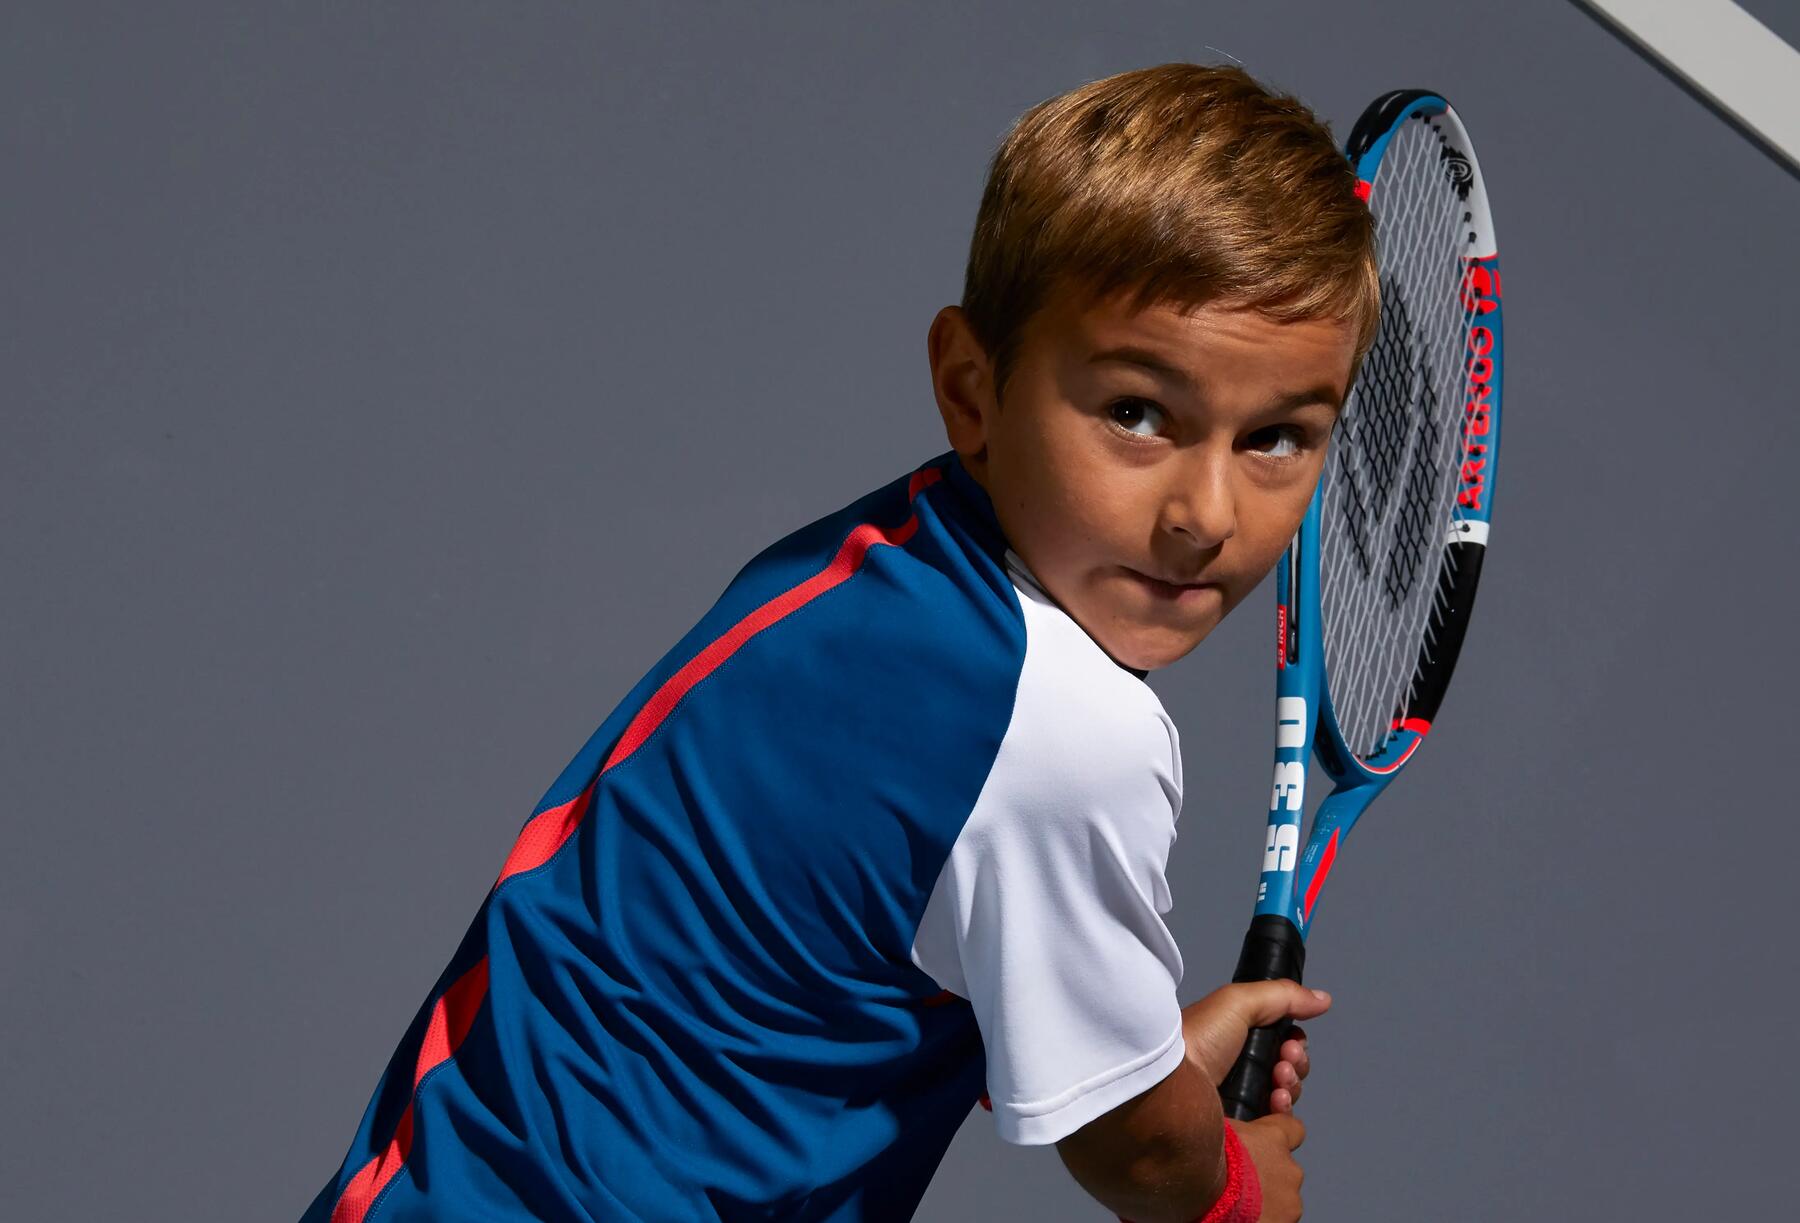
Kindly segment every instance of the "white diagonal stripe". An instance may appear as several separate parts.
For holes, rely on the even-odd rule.
[[[1709,101],[1784,155],[1792,169],[1800,172],[1800,53],[1731,0],[1578,0],[1603,15],[1648,54],[1654,57]]]

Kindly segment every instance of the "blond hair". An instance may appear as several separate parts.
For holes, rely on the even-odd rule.
[[[1250,307],[1280,321],[1325,318],[1354,324],[1357,365],[1372,342],[1380,314],[1373,218],[1357,191],[1357,178],[1326,127],[1298,99],[1269,91],[1239,68],[1175,63],[1117,74],[1042,102],[1020,117],[993,157],[971,244],[962,306],[971,328],[994,362],[997,386],[1004,383],[1024,325],[1055,291],[1067,287],[1098,298],[1129,289],[1139,306],[1164,301],[1192,307],[1214,300]]]

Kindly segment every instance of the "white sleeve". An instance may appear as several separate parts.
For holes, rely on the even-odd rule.
[[[1183,961],[1162,917],[1171,906],[1165,871],[1181,800],[1179,743],[1174,728],[1150,689],[1111,661],[1059,609],[1027,600],[1027,655],[1012,719],[986,783],[936,882],[915,939],[912,959],[942,987],[970,1000],[986,1047],[988,1088],[1000,1137],[1018,1144],[1051,1144],[1167,1077],[1185,1056],[1177,991]]]

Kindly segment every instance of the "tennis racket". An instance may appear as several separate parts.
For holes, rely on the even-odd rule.
[[[1345,148],[1376,223],[1381,305],[1379,332],[1335,426],[1325,471],[1300,529],[1277,573],[1277,710],[1274,776],[1257,902],[1233,980],[1300,979],[1320,893],[1358,819],[1412,759],[1436,717],[1465,635],[1490,528],[1500,427],[1502,334],[1501,285],[1494,232],[1481,172],[1464,125],[1442,95],[1410,89],[1386,94],[1367,107]],[[1220,1089],[1227,1116],[1247,1121],[1267,1113],[1273,1067],[1289,1024],[1256,1029]],[[1300,843],[1310,760],[1315,758],[1333,785]]]

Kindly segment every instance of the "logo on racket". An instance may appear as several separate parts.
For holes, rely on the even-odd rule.
[[[1456,191],[1460,198],[1466,199],[1474,179],[1473,170],[1468,158],[1460,151],[1447,145],[1441,151],[1445,178]]]
[[[1457,503],[1464,509],[1480,510],[1484,491],[1487,444],[1485,440],[1491,429],[1491,395],[1495,364],[1493,352],[1496,337],[1488,326],[1478,324],[1469,328],[1466,343],[1466,396],[1464,428],[1464,449]],[[1472,261],[1465,268],[1461,297],[1464,309],[1472,316],[1485,316],[1499,307],[1501,288],[1498,270]]]
[[[1294,812],[1292,822],[1271,822],[1268,828],[1262,869],[1264,873],[1293,871],[1297,857],[1306,778],[1305,750],[1308,730],[1307,701],[1302,696],[1278,697],[1277,706],[1277,748],[1299,751],[1303,758],[1299,760],[1277,760],[1274,766],[1270,804],[1271,817],[1280,812]]]

